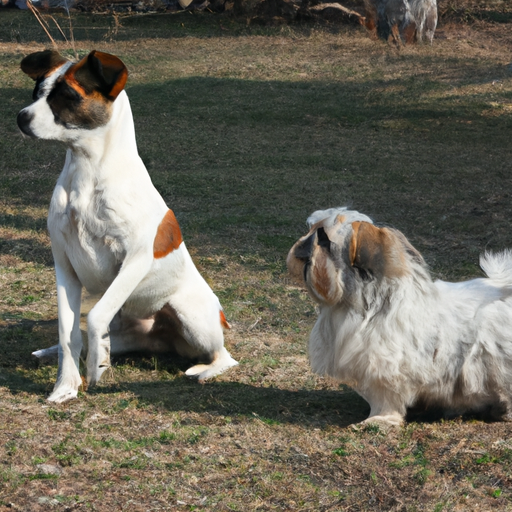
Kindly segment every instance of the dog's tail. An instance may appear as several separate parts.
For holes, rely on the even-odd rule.
[[[486,252],[480,256],[480,266],[487,276],[498,283],[503,286],[512,286],[512,250],[505,250],[497,253]]]

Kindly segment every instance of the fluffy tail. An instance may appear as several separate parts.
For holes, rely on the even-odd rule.
[[[512,286],[512,250],[506,250],[496,253],[485,252],[480,258],[480,265],[482,269],[488,277],[497,282],[502,286]]]

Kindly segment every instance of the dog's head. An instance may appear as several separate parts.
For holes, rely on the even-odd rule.
[[[297,241],[288,254],[287,265],[291,275],[306,285],[315,300],[321,303],[332,305],[339,303],[357,289],[377,280],[400,278],[413,272],[413,267],[425,267],[424,260],[418,251],[410,244],[402,233],[394,229],[376,227],[368,216],[342,208],[335,208],[328,210],[315,212],[308,218],[309,232]]]
[[[110,54],[94,51],[76,63],[71,62],[52,49],[29,54],[21,63],[21,70],[36,81],[33,97],[34,103],[20,111],[17,118],[18,127],[26,135],[37,138],[61,140],[72,140],[78,138],[83,130],[93,130],[107,124],[112,114],[112,104],[125,86],[128,74],[126,67],[121,60]]]

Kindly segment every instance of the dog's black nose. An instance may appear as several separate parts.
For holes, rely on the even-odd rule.
[[[18,126],[22,132],[24,134],[33,138],[35,135],[30,126],[33,116],[24,109],[19,112],[17,118],[17,122]]]

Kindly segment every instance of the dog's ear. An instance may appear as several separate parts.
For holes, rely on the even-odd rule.
[[[370,223],[362,221],[357,221],[352,223],[353,232],[349,251],[350,262],[353,267],[359,269],[364,277],[369,277],[373,276],[378,278],[389,277],[387,278],[399,277],[408,272],[406,258],[405,249],[403,241],[413,250],[415,254],[419,254],[409,243],[401,233],[399,237],[396,231],[386,228],[379,228]]]
[[[66,74],[67,79],[75,80],[88,94],[98,91],[106,98],[113,101],[124,88],[128,77],[128,72],[126,67],[122,61],[116,56],[94,50],[75,65],[70,68]]]
[[[43,51],[35,52],[25,57],[21,62],[20,66],[22,71],[34,80],[38,80],[47,76],[56,69],[69,61],[54,50],[45,50]]]

